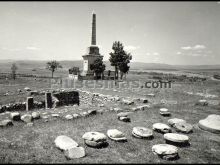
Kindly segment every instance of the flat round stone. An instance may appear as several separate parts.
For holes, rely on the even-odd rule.
[[[173,126],[176,130],[177,132],[188,133],[192,132],[193,128],[194,127],[190,124],[185,122],[180,122],[173,125]]]
[[[160,112],[168,112],[168,109],[166,108],[160,108]]]
[[[118,118],[120,121],[129,122],[130,122],[130,118],[128,117],[120,117]]]
[[[175,158],[178,156],[178,148],[175,146],[167,144],[156,144],[158,145],[154,145],[152,148],[152,151],[153,153],[158,155],[162,157],[163,159],[167,159],[167,160]]]
[[[173,126],[174,124],[182,122],[187,122],[185,120],[177,118],[172,118],[174,119],[169,119],[168,121],[169,125]]]
[[[202,120],[199,121],[198,125],[201,129],[214,133],[220,133],[220,115],[210,114],[212,115],[210,115],[206,118]]]
[[[107,139],[106,135],[102,134],[104,133],[96,132],[88,132],[86,133],[81,137],[85,140],[98,142],[102,141],[106,141]]]
[[[171,128],[167,125],[162,123],[156,123],[154,124],[153,125],[153,130],[160,132],[165,133],[171,132]]]
[[[185,135],[174,133],[167,133],[165,134],[164,135],[164,139],[170,141],[170,142],[179,143],[188,143],[189,141],[189,137]]]
[[[123,141],[127,140],[127,139],[124,134],[125,133],[123,133],[120,131],[116,129],[111,129],[107,131],[107,134],[110,139],[117,141]]]
[[[132,133],[135,137],[142,138],[146,138],[154,136],[153,135],[153,131],[150,129],[143,127],[134,127]]]
[[[100,147],[106,144],[106,141],[100,141],[98,142],[90,140],[84,140],[85,144],[91,147]]]
[[[55,142],[56,147],[57,147],[62,150],[66,150],[71,148],[79,146],[78,145],[78,143],[76,142],[71,138],[67,136],[63,135],[62,135],[60,136],[59,136],[56,138],[54,142]]]

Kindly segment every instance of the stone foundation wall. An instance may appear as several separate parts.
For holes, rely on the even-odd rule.
[[[51,100],[52,104],[54,105],[53,108],[57,106],[69,105],[78,104],[79,106],[79,92],[77,91],[60,91],[52,93],[51,94]],[[18,102],[14,103],[11,103],[3,105],[0,105],[0,113],[2,113],[8,111],[25,111],[27,103],[25,102]],[[46,97],[44,95],[42,98],[42,101],[34,101],[28,109],[36,109],[45,108],[46,100],[45,101]],[[48,99],[47,102],[48,104]]]
[[[73,104],[78,104],[79,106],[79,92],[77,91],[64,91],[66,92],[61,92],[53,93],[53,97],[54,97],[59,101],[56,103],[57,105],[58,106]]]

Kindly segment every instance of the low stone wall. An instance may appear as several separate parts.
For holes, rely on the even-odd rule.
[[[2,113],[6,111],[10,111],[8,112],[15,111],[25,111],[26,109],[26,102],[18,102],[16,103],[11,103],[4,105],[0,105],[0,113]],[[43,101],[39,101],[41,102],[34,101],[33,108],[44,108],[45,106],[45,102]]]
[[[67,91],[63,90],[65,91],[53,91],[53,94],[51,91],[51,97],[45,97],[45,96],[41,99],[44,101],[34,101],[34,97],[32,101],[32,103],[25,102],[21,102],[11,103],[3,105],[0,105],[0,113],[2,113],[6,111],[22,111],[34,109],[47,108],[54,108],[58,106],[69,105],[78,104],[79,106],[79,92],[77,91]],[[53,106],[46,107],[46,103],[53,104]],[[50,99],[52,100],[47,100],[45,99]],[[27,105],[28,103],[29,107],[27,107]],[[49,93],[47,92],[46,92],[47,94]]]
[[[79,92],[77,91],[65,91],[63,92],[59,92],[53,93],[53,97],[54,97],[59,101],[56,103],[57,105],[58,106],[73,104],[78,104],[79,106]]]

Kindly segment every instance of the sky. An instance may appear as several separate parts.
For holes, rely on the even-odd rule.
[[[100,53],[104,56],[104,60],[109,60],[109,54],[112,50],[112,45],[114,41],[120,41],[124,44],[124,49],[132,54],[132,62],[163,63],[175,65],[203,65],[220,64],[220,2],[214,1],[209,2],[202,1],[186,2],[159,2],[145,1],[134,2],[136,1],[120,2],[113,1],[105,2],[88,2],[79,1],[77,2],[63,2],[59,1],[43,2],[32,1],[28,2],[4,2],[0,1],[0,59],[29,60],[82,60],[82,55],[86,55],[87,49],[91,43],[91,34],[92,12],[96,12],[97,44],[100,48]]]

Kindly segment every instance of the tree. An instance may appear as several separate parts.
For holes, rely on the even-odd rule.
[[[94,62],[94,63],[90,65],[90,69],[94,71],[96,79],[100,79],[99,78],[101,74],[103,79],[103,73],[105,69],[106,65],[105,67],[105,64],[103,64],[102,58],[97,58]]]
[[[12,77],[15,81],[16,77],[16,72],[18,68],[17,67],[15,63],[13,63],[11,67],[12,75]]]
[[[130,67],[129,68],[128,63],[130,63],[131,58],[132,60],[132,56],[131,54],[126,52],[124,49],[124,48],[123,44],[119,41],[115,41],[112,46],[113,52],[110,53],[110,57],[109,60],[111,64],[111,66],[114,66],[115,68],[115,80],[118,79],[118,71],[120,71],[121,75],[121,80],[123,76],[123,75],[128,72]]]
[[[123,75],[126,75],[128,73],[130,66],[129,67],[127,63],[123,63],[119,65],[120,75],[120,79],[124,78],[123,77]]]
[[[80,67],[73,67],[69,69],[69,74],[71,74],[78,75],[80,71],[79,68]]]
[[[62,68],[63,67],[59,64],[60,63],[54,60],[53,61],[47,62],[46,70],[47,69],[49,69],[52,73],[52,77],[53,79],[53,75],[56,69],[57,71],[58,68]]]

